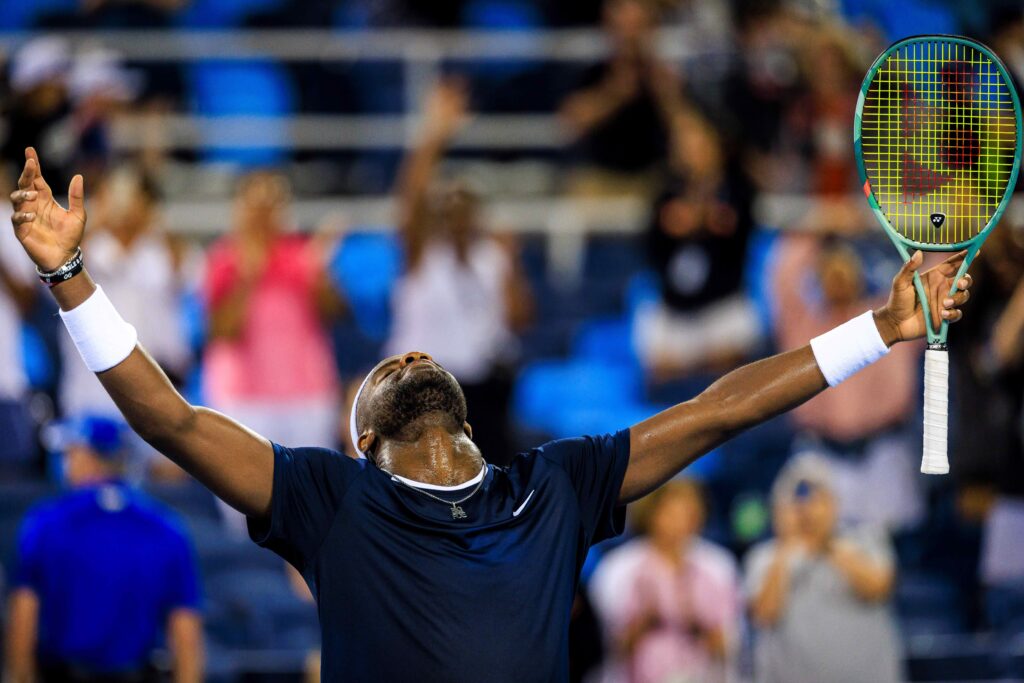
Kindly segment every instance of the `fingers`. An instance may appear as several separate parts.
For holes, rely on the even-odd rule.
[[[954,276],[960,267],[967,255],[966,249],[951,256],[930,270],[934,270],[942,274],[943,276],[950,277]]]
[[[28,150],[26,150],[26,162],[18,182],[18,188],[23,190],[31,188],[38,171],[38,164],[34,159],[29,157]]]
[[[11,220],[14,226],[19,226],[34,221],[36,213],[32,212],[16,211],[12,216]]]
[[[84,179],[82,175],[78,174],[73,177],[69,185],[68,198],[68,207],[69,212],[84,220],[85,216],[84,191]]]
[[[38,194],[35,190],[18,190],[11,193],[10,198],[13,205],[17,208],[21,203],[34,201],[37,198]]]
[[[919,249],[906,261],[898,272],[893,281],[894,289],[901,290],[913,285],[913,275],[923,262],[923,254]]]
[[[41,166],[36,150],[32,147],[27,147],[25,151],[26,159],[25,171],[31,171],[31,177],[30,184],[23,188],[19,183],[19,188],[24,189],[32,188],[46,192],[51,190],[42,175]]]
[[[960,280],[962,284],[961,289],[952,296],[945,297],[942,301],[941,320],[947,321],[951,323],[959,321],[963,316],[963,312],[961,308],[970,298],[969,288],[972,283],[968,275]]]

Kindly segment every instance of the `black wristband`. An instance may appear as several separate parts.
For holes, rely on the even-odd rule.
[[[42,282],[48,286],[52,287],[60,283],[68,280],[82,272],[84,268],[84,263],[83,254],[80,246],[71,259],[54,271],[44,272],[37,267],[36,272]]]

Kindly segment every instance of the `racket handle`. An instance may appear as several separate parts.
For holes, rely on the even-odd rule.
[[[921,472],[928,474],[946,474],[949,470],[947,451],[948,423],[948,386],[949,366],[948,351],[944,348],[929,348],[925,353],[924,380],[924,399],[923,454]]]

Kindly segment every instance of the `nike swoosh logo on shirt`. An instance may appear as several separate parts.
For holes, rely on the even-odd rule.
[[[531,490],[527,497],[523,502],[517,509],[513,511],[512,516],[517,518],[523,510],[527,505],[531,499],[535,491],[536,490]]]

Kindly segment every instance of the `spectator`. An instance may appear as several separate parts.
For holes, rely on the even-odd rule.
[[[654,54],[654,30],[657,24],[655,6],[646,0],[607,0],[604,9],[604,24],[613,52],[608,60],[589,69],[583,76],[577,90],[567,97],[561,106],[560,115],[575,138],[582,168],[575,173],[569,184],[570,193],[583,195],[606,194],[628,194],[649,195],[668,146],[668,128],[673,117],[683,107],[682,84],[670,67]]]
[[[895,577],[894,559],[890,547],[883,537],[860,530],[841,532],[837,529],[836,498],[828,462],[810,455],[795,458],[782,470],[772,489],[776,538],[754,547],[748,554],[746,577],[750,615],[756,628],[755,677],[759,683],[863,683],[887,683],[901,680],[899,640],[887,605]]]
[[[103,180],[92,208],[94,230],[90,230],[86,244],[90,271],[97,273],[108,283],[104,289],[117,306],[133,312],[140,338],[176,384],[180,384],[189,369],[191,354],[181,312],[181,298],[198,276],[198,257],[164,232],[160,224],[159,191],[153,179],[129,164],[115,167]],[[64,362],[60,390],[62,408],[66,414],[100,414],[119,419],[120,414],[96,377],[81,362],[70,338],[61,334],[61,345]]]
[[[506,416],[511,394],[511,367],[517,352],[514,332],[526,324],[531,314],[531,299],[513,244],[485,234],[478,214],[479,198],[462,182],[438,183],[436,167],[448,143],[467,117],[467,92],[460,82],[453,80],[440,83],[431,94],[425,112],[425,135],[419,145],[405,162],[399,176],[400,228],[405,250],[405,271],[396,286],[393,297],[393,329],[384,349],[387,355],[415,349],[429,353],[459,380],[473,413],[469,415],[477,444],[488,461],[500,465],[511,459]]]
[[[984,524],[980,579],[987,586],[1024,585],[1024,553],[1014,540],[1024,527],[1024,227],[1010,217],[1007,224],[992,234],[972,270],[980,290],[972,306],[969,324],[950,346],[952,383],[956,388],[956,400],[953,405],[950,464],[960,495],[960,508],[972,521]]]
[[[31,510],[21,526],[9,605],[5,679],[14,683],[139,682],[160,680],[151,663],[152,652],[165,641],[170,652],[175,682],[197,683],[202,679],[203,646],[198,575],[190,544],[175,517],[120,481],[127,449],[120,425],[106,418],[84,417],[55,428],[63,454],[63,472],[70,491]]]
[[[11,62],[9,78],[12,96],[4,114],[5,121],[0,156],[5,163],[18,162],[27,146],[34,146],[49,159],[53,159],[54,172],[52,178],[55,187],[66,187],[70,179],[68,169],[73,162],[76,151],[74,129],[66,75],[71,64],[71,53],[66,41],[58,37],[45,36],[35,38],[24,44],[15,54]]]
[[[850,137],[860,81],[866,66],[859,64],[847,37],[838,27],[825,25],[807,35],[807,39],[801,42],[802,71],[807,75],[807,92],[790,105],[787,120],[789,130],[799,147],[806,149],[809,177],[806,186],[812,192],[829,195],[838,195],[857,189],[859,185]]]
[[[243,177],[236,192],[233,234],[215,243],[208,254],[205,293],[209,314],[209,343],[206,349],[205,390],[209,402],[277,443],[307,443],[327,447],[334,446],[337,432],[339,385],[329,340],[323,325],[340,313],[343,303],[324,275],[324,254],[319,243],[287,231],[291,193],[287,180],[276,172],[258,171]]]
[[[739,591],[734,561],[727,551],[699,537],[705,514],[701,493],[695,482],[675,479],[634,505],[632,520],[640,536],[611,553],[597,569],[590,586],[616,655],[608,678],[636,683],[679,680],[694,681],[726,681],[729,659],[739,633]]]
[[[901,530],[919,522],[925,511],[917,476],[920,458],[919,437],[907,429],[919,402],[918,371],[921,362],[920,345],[902,345],[894,348],[884,362],[867,368],[831,392],[826,392],[797,408],[790,415],[808,447],[830,460],[841,520],[855,523],[867,522]],[[842,321],[885,304],[884,296],[869,295],[864,263],[855,248],[833,236],[788,235],[781,238],[773,265],[774,339],[781,350],[796,348]]]
[[[36,276],[33,268],[18,253],[20,245],[8,221],[0,231],[0,434],[4,435],[0,442],[0,463],[27,462],[35,453],[34,439],[26,403],[28,388],[22,355],[20,330],[22,318],[34,304],[36,292]],[[7,197],[9,187],[4,171],[0,168],[0,196]],[[6,200],[0,198],[0,215],[8,216],[13,212]]]
[[[755,310],[743,290],[744,256],[753,221],[751,213],[752,189],[744,173],[727,159],[720,138],[708,121],[690,110],[677,116],[673,124],[674,178],[655,203],[647,235],[648,257],[660,280],[661,300],[640,311],[635,323],[636,344],[645,366],[655,379],[668,379],[703,369],[728,369],[752,351],[761,337]]]

